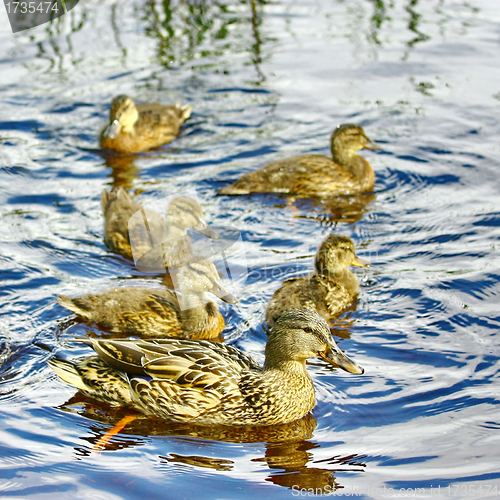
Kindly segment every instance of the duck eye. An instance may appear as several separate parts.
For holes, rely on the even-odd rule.
[[[206,274],[204,270],[199,269],[195,267],[190,266],[190,270],[201,276],[206,276]]]
[[[303,331],[308,333],[312,333],[313,331],[314,330],[310,327],[307,327],[303,328]]]
[[[193,212],[190,207],[180,206],[182,205],[177,205],[177,208],[185,213],[192,215],[194,215]]]

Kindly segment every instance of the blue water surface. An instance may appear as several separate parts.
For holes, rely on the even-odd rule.
[[[490,0],[290,0],[206,1],[86,0],[52,23],[12,35],[5,11],[0,6],[0,352],[0,496],[28,499],[192,499],[289,498],[308,493],[379,499],[394,496],[424,498],[496,498],[500,487],[499,328],[500,138],[500,8]],[[162,207],[170,194],[195,188],[209,222],[241,231],[240,257],[248,270],[233,286],[239,305],[220,304],[228,326],[224,338],[262,361],[266,336],[262,325],[266,304],[283,279],[310,271],[315,250],[330,232],[349,235],[370,267],[356,271],[361,283],[360,299],[332,328],[340,347],[366,369],[360,376],[332,370],[317,360],[308,367],[317,387],[317,404],[312,414],[293,424],[269,429],[227,430],[144,420],[135,421],[113,438],[101,454],[92,453],[93,445],[127,413],[85,398],[59,380],[45,362],[56,353],[70,357],[88,355],[89,349],[68,342],[90,328],[67,321],[73,316],[54,301],[58,293],[75,296],[120,285],[159,284],[161,278],[145,275],[104,246],[100,195],[112,186],[123,186],[152,208]],[[215,189],[268,162],[302,153],[328,154],[329,135],[337,124],[357,122],[384,151],[363,153],[376,169],[375,193],[334,201],[286,200],[277,196],[217,197]],[[98,149],[97,133],[105,124],[111,98],[127,93],[139,101],[182,102],[194,109],[179,138],[165,147],[129,158],[104,158]]]

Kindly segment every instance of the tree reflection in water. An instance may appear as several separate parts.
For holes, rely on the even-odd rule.
[[[251,57],[249,63],[254,65],[257,75],[257,83],[263,82],[266,78],[259,67],[263,60],[261,50],[263,40],[260,32],[262,21],[262,6],[266,4],[265,0],[240,0],[236,2],[208,1],[202,0],[165,1],[154,0],[144,3],[144,19],[146,23],[145,34],[158,40],[157,51],[157,62],[168,68],[178,67],[188,62],[202,59],[201,67],[215,67],[214,63],[209,59],[223,57],[226,53],[249,52]]]

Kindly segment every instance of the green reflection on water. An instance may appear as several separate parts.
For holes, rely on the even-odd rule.
[[[251,57],[250,63],[255,66],[259,82],[265,79],[259,66],[262,61],[261,47],[263,42],[260,33],[262,21],[262,6],[266,3],[262,0],[242,0],[233,3],[211,2],[196,0],[177,2],[164,0],[144,3],[143,19],[146,23],[145,35],[157,39],[157,61],[168,69],[199,59],[205,60],[198,68],[214,68],[217,64],[211,59],[223,56],[228,52],[244,51],[249,53]]]

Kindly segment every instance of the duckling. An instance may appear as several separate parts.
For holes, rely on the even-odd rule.
[[[177,273],[178,293],[165,289],[138,287],[127,287],[114,289],[98,294],[90,294],[75,298],[59,296],[57,302],[74,313],[86,323],[95,324],[110,332],[151,337],[178,337],[200,339],[217,338],[225,327],[225,321],[219,311],[216,303],[209,294],[213,294],[228,303],[237,303],[236,299],[224,288],[214,264],[209,259],[189,262],[181,267]]]
[[[269,192],[290,194],[297,197],[346,195],[355,193],[371,191],[374,185],[374,172],[369,162],[355,153],[362,148],[377,150],[381,149],[368,139],[364,131],[359,125],[351,124],[344,124],[337,127],[331,137],[331,145],[332,159],[322,155],[303,155],[273,162],[258,170],[245,174],[233,184],[220,189],[218,194],[227,195],[241,195],[258,192],[265,193]]]
[[[218,239],[218,234],[208,226],[204,218],[202,210],[199,204],[194,198],[184,195],[174,197],[169,203],[166,214],[166,225],[160,214],[134,203],[124,189],[118,188],[110,192],[104,191],[101,198],[101,203],[104,215],[104,240],[108,248],[128,259],[133,261],[145,271],[165,272],[165,266],[171,269],[181,266],[192,254],[191,240],[187,232],[187,228],[192,228],[210,238]],[[146,221],[149,235],[146,231]]]
[[[171,142],[180,132],[181,125],[190,117],[192,109],[190,105],[181,105],[177,103],[170,105],[163,105],[155,102],[136,105],[130,97],[125,95],[120,95],[113,99],[110,110],[109,123],[102,131],[100,135],[100,147],[124,154],[143,152]]]
[[[78,361],[68,361],[58,358],[49,360],[49,365],[63,381],[77,388],[86,395],[117,405],[129,405],[149,415],[175,421],[235,425],[272,425],[290,422],[305,416],[315,405],[315,392],[312,380],[306,369],[306,360],[317,356],[331,364],[353,374],[361,374],[365,371],[341,351],[332,338],[326,321],[313,310],[292,310],[282,315],[271,330],[266,347],[265,363],[262,367],[250,357],[235,347],[215,342],[172,339],[150,340],[114,340],[88,339],[78,340],[94,348],[98,356]]]
[[[356,276],[348,269],[349,265],[364,267],[368,265],[357,258],[352,240],[345,236],[331,234],[324,241],[318,249],[315,260],[316,274],[303,278],[293,278],[285,281],[280,288],[276,291],[271,299],[266,312],[266,321],[269,326],[273,326],[277,319],[286,311],[297,308],[303,308],[313,310],[320,314],[329,322],[354,300],[359,290],[359,286]]]

